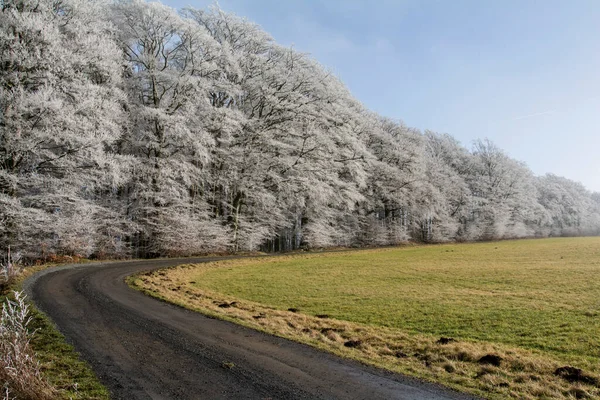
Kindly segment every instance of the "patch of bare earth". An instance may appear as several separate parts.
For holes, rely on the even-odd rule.
[[[421,335],[409,334],[398,329],[371,326],[332,319],[325,315],[307,315],[296,309],[279,310],[256,303],[200,289],[190,281],[190,276],[197,276],[210,268],[219,267],[219,262],[195,265],[183,265],[172,269],[160,270],[130,278],[129,283],[143,292],[204,314],[235,322],[258,330],[314,346],[332,353],[396,372],[443,384],[456,389],[493,399],[511,398],[526,399],[580,399],[600,397],[600,378],[597,371],[583,371],[569,366],[544,354],[497,344],[461,340],[460,338],[443,338]]]

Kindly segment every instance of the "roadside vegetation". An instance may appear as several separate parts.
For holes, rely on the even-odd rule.
[[[57,400],[80,399],[109,400],[108,391],[101,384],[89,366],[79,358],[79,354],[66,342],[64,336],[60,334],[50,321],[29,302],[22,290],[21,285],[25,279],[48,265],[28,268],[23,270],[9,258],[0,264],[0,302],[3,306],[0,324],[0,375],[1,389],[0,398],[4,400]]]
[[[600,394],[600,282],[597,278],[600,268],[600,238],[549,239],[438,245],[314,254],[301,254],[268,258],[233,260],[161,270],[129,279],[133,286],[152,295],[204,313],[315,346],[349,358],[432,381],[488,398],[598,398]]]
[[[6,300],[2,305],[2,311],[0,319],[0,377],[4,385],[3,389],[4,397],[10,399],[14,392],[19,398],[50,400],[56,397],[56,390],[42,377],[40,365],[32,348],[30,342],[34,333],[30,327],[32,319],[29,312],[29,306],[25,301],[25,295],[21,292],[13,292],[14,300]]]

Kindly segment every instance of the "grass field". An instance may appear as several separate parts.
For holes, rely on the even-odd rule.
[[[555,239],[509,241],[487,243],[422,246],[248,259],[182,267],[141,277],[135,283],[150,293],[192,308],[323,348],[338,354],[442,383],[491,398],[571,398],[600,397],[597,380],[600,370],[600,238],[561,238]],[[566,365],[578,367],[586,379],[556,376],[555,369]],[[497,365],[481,362],[481,357],[488,354],[501,356],[502,361]],[[448,344],[436,343],[441,336],[456,340]]]

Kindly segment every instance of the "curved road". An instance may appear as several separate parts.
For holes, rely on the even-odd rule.
[[[63,267],[44,271],[28,280],[26,290],[37,306],[53,320],[60,330],[89,363],[115,399],[370,399],[408,399],[413,400],[436,399],[469,399],[473,398],[440,387],[345,360],[309,347],[196,313],[153,299],[129,288],[123,281],[126,277],[137,272],[192,262],[214,261],[209,258],[134,261]]]

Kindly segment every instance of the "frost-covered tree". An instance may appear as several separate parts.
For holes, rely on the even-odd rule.
[[[422,203],[426,213],[420,224],[421,228],[420,236],[424,241],[442,242],[463,239],[463,230],[469,218],[468,205],[471,201],[471,192],[465,179],[470,171],[470,154],[453,138],[446,134],[442,135],[427,130],[424,135],[426,140],[425,151],[427,183]]]
[[[395,244],[407,240],[415,222],[414,214],[417,204],[420,200],[422,186],[425,182],[424,170],[423,143],[422,137],[416,130],[409,128],[402,123],[379,117],[374,117],[372,124],[372,129],[366,140],[367,145],[373,159],[369,164],[367,196],[371,201],[366,204],[365,227],[366,231],[365,242],[371,244]]]
[[[120,53],[113,41],[112,27],[103,20],[104,8],[101,2],[91,3],[83,0],[4,1],[0,4],[0,209],[4,220],[0,249],[9,244],[24,251],[26,255],[39,256],[39,251],[92,254],[105,233],[87,225],[103,212],[94,202],[106,187],[113,185],[119,168],[109,148],[120,133],[122,94],[118,87],[120,80]]]
[[[598,196],[590,194],[580,183],[551,174],[536,178],[536,183],[539,204],[544,208],[546,218],[539,221],[540,227],[545,235],[562,236],[569,236],[589,234],[598,234],[600,226],[600,215],[598,211]]]
[[[227,247],[224,229],[210,216],[204,193],[207,177],[204,171],[210,157],[213,139],[205,128],[205,119],[209,105],[205,100],[220,72],[215,60],[220,56],[220,46],[205,29],[180,16],[172,9],[157,3],[132,1],[117,4],[113,9],[113,20],[118,29],[118,38],[126,64],[125,89],[128,96],[127,117],[124,134],[119,143],[119,152],[131,156],[131,182],[125,194],[130,204],[127,213],[142,229],[131,238],[140,255],[166,254],[173,255],[193,254],[203,251],[222,250]]]
[[[467,234],[469,239],[492,239],[518,237],[524,237],[533,235],[532,223],[536,218],[536,214],[539,210],[536,199],[536,192],[531,171],[522,163],[512,159],[494,144],[488,140],[477,140],[474,145],[471,169],[467,181],[471,187],[472,197],[470,206],[471,212],[471,220],[467,225]]]
[[[600,199],[579,184],[552,175],[536,178],[524,164],[511,158],[490,141],[477,141],[470,152],[448,135],[420,131],[371,112],[354,99],[341,81],[308,55],[279,45],[258,25],[213,6],[206,10],[186,9],[180,12],[157,3],[132,0],[109,2],[86,0],[3,0],[0,5],[0,251],[10,245],[30,259],[58,253],[103,256],[167,256],[260,249],[273,251],[334,246],[387,245],[409,240],[436,242],[537,236],[600,234]]]
[[[358,170],[347,165],[359,159],[362,149],[349,123],[349,94],[336,78],[307,56],[274,43],[271,37],[254,24],[213,7],[210,11],[187,10],[186,15],[208,30],[222,46],[223,55],[218,61],[222,74],[209,98],[214,110],[208,115],[209,129],[215,140],[211,163],[212,190],[210,199],[216,213],[231,229],[234,248],[254,248],[268,238],[273,245],[292,248],[304,242],[317,246],[334,245],[339,234],[333,221],[336,207],[345,207],[350,197],[359,195],[351,176]],[[316,210],[319,218],[313,218]]]

